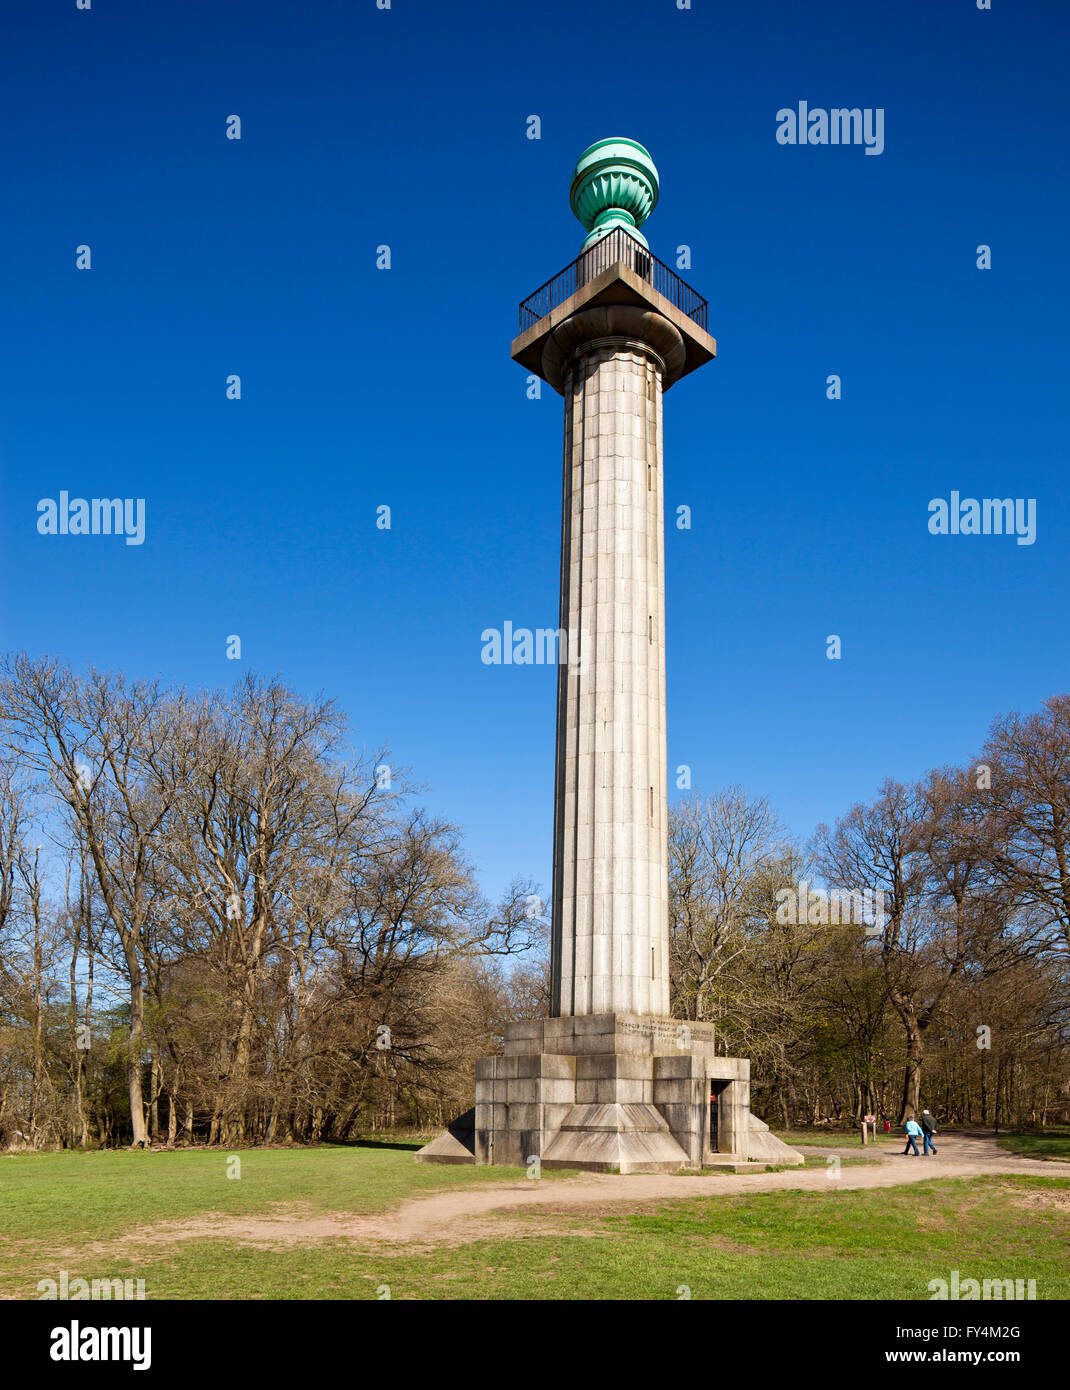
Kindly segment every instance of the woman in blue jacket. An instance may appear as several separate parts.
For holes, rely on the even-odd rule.
[[[920,1126],[915,1119],[909,1118],[906,1123],[907,1146],[904,1150],[904,1155],[912,1151],[914,1156],[920,1156],[916,1143],[916,1138],[922,1136],[923,1132]]]

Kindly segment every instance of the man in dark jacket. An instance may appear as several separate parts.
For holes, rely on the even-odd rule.
[[[929,1110],[925,1109],[921,1112],[920,1121],[923,1134],[923,1156],[927,1156],[930,1149],[935,1156],[937,1151],[933,1141],[937,1130],[937,1122]]]

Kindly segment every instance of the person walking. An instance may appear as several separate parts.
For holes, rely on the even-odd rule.
[[[907,1139],[907,1147],[903,1150],[904,1155],[912,1151],[914,1156],[920,1156],[916,1144],[916,1138],[923,1135],[923,1130],[912,1116],[906,1123],[905,1127]]]
[[[937,1124],[935,1118],[928,1109],[924,1109],[921,1114],[920,1123],[924,1138],[923,1143],[923,1156],[927,1156],[930,1149],[935,1157],[937,1151],[934,1140],[937,1129]]]

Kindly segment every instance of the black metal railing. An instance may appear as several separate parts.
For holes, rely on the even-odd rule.
[[[584,252],[573,262],[521,303],[519,309],[519,329],[521,333],[545,317],[598,274],[617,262],[624,262],[683,313],[705,330],[707,321],[707,301],[623,228],[615,228]]]

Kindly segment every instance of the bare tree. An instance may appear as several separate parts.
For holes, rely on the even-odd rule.
[[[4,660],[0,689],[12,750],[37,772],[70,815],[85,840],[128,987],[129,1011],[128,1084],[134,1147],[146,1146],[149,1138],[143,1102],[142,1066],[145,1040],[142,942],[158,891],[152,870],[161,828],[176,787],[172,764],[172,698],[157,685],[93,672],[81,681],[58,661],[18,656]]]
[[[1070,958],[1070,694],[1049,698],[1042,712],[1026,716],[1011,714],[995,721],[978,765],[978,781],[991,781],[991,787],[981,791],[991,802],[989,843],[993,869],[1018,901],[1032,908],[1045,931],[1048,945]]]
[[[697,793],[683,800],[670,811],[669,838],[670,870],[670,960],[673,978],[674,1014],[700,1020],[710,1017],[710,984],[745,950],[744,927],[757,910],[752,895],[760,873],[769,867],[783,849],[784,833],[766,798],[750,796],[740,787],[731,787],[703,800]]]

